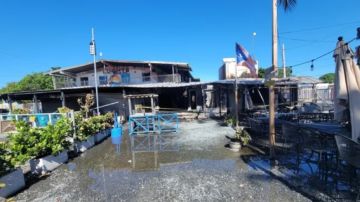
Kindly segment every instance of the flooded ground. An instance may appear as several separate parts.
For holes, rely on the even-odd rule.
[[[249,157],[255,155],[251,150],[244,148],[241,154],[227,150],[224,146],[227,142],[225,135],[231,136],[234,132],[231,128],[225,127],[213,120],[180,123],[180,129],[178,133],[145,137],[139,137],[132,139],[125,135],[120,148],[112,144],[110,138],[59,168],[46,178],[34,184],[14,197],[18,201],[311,201],[307,198],[290,188],[280,180],[261,169],[245,162],[241,157]]]

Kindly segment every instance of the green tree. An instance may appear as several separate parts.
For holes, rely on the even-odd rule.
[[[261,78],[265,78],[265,69],[260,67],[258,70],[258,77]]]
[[[261,68],[261,66],[258,70],[258,78],[265,78],[265,68]],[[288,77],[293,76],[292,71],[293,73],[292,68],[287,68],[286,71],[286,76]],[[282,78],[283,76],[283,71],[282,69],[278,69],[278,78]]]
[[[288,77],[292,76],[292,68],[288,68],[290,67],[286,68],[286,77]],[[279,69],[278,70],[278,78],[283,78],[283,68]]]
[[[0,89],[0,93],[8,93],[24,91],[28,91],[45,90],[53,89],[53,84],[51,76],[43,74],[44,73],[33,73],[27,75],[18,82],[14,82],[8,83],[4,88]]]
[[[325,74],[318,78],[320,79],[320,80],[326,83],[334,83],[335,77],[335,73],[328,73],[326,74]]]

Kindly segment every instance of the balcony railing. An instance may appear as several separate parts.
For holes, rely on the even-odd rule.
[[[179,74],[154,75],[148,76],[136,76],[129,74],[129,76],[120,78],[118,77],[114,80],[111,76],[107,76],[105,80],[104,78],[100,79],[98,77],[98,82],[99,86],[114,86],[127,85],[136,84],[159,83],[178,83],[182,81],[181,79],[181,75]],[[94,86],[94,81],[89,78],[89,81],[84,82],[82,81],[77,83],[74,79],[71,79],[65,76],[56,76],[54,77],[55,83],[55,88],[57,89],[68,88],[84,86]]]

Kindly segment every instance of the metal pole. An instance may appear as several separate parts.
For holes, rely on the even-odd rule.
[[[94,69],[94,73],[95,87],[96,101],[96,105],[97,115],[100,115],[99,110],[99,104],[98,87],[97,76],[96,59],[96,52],[95,50],[93,55]],[[93,27],[92,30],[92,41],[94,44],[94,49],[95,47],[94,30],[94,29]]]
[[[274,149],[275,143],[275,96],[274,85],[272,82],[269,88],[269,132],[270,152],[270,157],[272,160],[275,156],[275,147]],[[276,74],[277,66],[277,60],[278,44],[277,15],[277,0],[273,0],[272,5],[273,12],[272,19],[272,62],[273,70]]]
[[[286,78],[286,67],[285,52],[285,46],[286,45],[282,44],[282,55],[283,69],[283,78]]]

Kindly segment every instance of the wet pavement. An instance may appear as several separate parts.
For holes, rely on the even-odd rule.
[[[137,137],[133,139],[124,134],[123,142],[120,148],[112,144],[110,138],[62,166],[47,177],[34,184],[27,189],[15,196],[16,201],[311,201],[277,178],[249,162],[244,162],[244,158],[256,155],[250,150],[245,148],[239,153],[233,152],[223,147],[227,142],[225,135],[231,136],[234,132],[231,128],[221,126],[221,124],[213,120],[182,122],[178,133],[165,134],[146,137]]]

